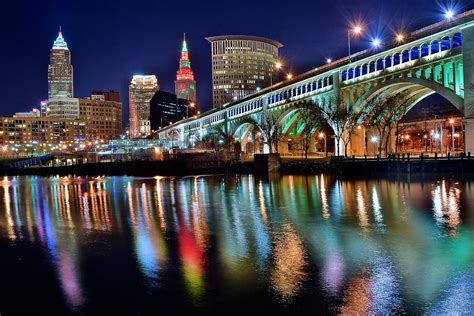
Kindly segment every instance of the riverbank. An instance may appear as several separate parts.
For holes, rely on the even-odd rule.
[[[205,174],[240,173],[245,174],[253,172],[253,162],[224,162],[220,161],[210,162],[169,160],[167,161],[139,161],[119,162],[93,163],[54,167],[40,167],[0,169],[0,174],[8,176],[19,175],[38,175],[42,176],[59,175],[84,175],[95,176],[99,175],[118,176],[124,175],[135,176],[148,176],[152,175],[171,176],[179,176]]]
[[[326,173],[342,178],[356,178],[385,176],[418,175],[429,176],[433,175],[474,177],[474,159],[465,158],[410,159],[406,158],[394,159],[353,159],[349,158],[329,159],[282,159],[279,168],[279,174],[308,175]],[[42,176],[59,175],[68,175],[95,176],[99,175],[116,176],[124,175],[135,176],[183,176],[187,175],[236,173],[243,174],[255,174],[257,170],[253,161],[234,161],[230,162],[216,161],[197,161],[170,160],[166,161],[136,161],[81,164],[68,166],[52,167],[39,167],[0,169],[0,175],[8,176],[17,175],[38,175]]]

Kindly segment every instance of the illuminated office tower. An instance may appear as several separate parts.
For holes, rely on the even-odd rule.
[[[129,86],[129,105],[130,127],[130,137],[134,138],[148,135],[151,131],[150,122],[150,101],[153,96],[159,89],[158,81],[155,75],[134,75]]]
[[[48,99],[65,99],[73,97],[73,68],[71,62],[71,54],[60,30],[56,39],[50,52],[50,62],[48,66]]]

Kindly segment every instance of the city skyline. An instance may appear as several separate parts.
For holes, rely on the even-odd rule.
[[[327,58],[335,59],[347,55],[344,35],[350,22],[360,18],[367,27],[367,35],[353,42],[353,52],[367,48],[372,34],[382,34],[384,39],[388,39],[399,25],[404,24],[407,32],[420,26],[438,21],[442,13],[443,3],[434,4],[430,1],[421,1],[415,5],[416,11],[408,1],[399,0],[389,4],[375,5],[375,1],[364,2],[365,12],[358,7],[362,2],[347,3],[338,0],[333,4],[305,4],[309,8],[300,13],[299,25],[281,16],[281,27],[259,28],[251,21],[246,25],[239,24],[239,14],[244,14],[243,9],[238,9],[230,16],[211,19],[208,24],[195,27],[194,23],[203,17],[198,15],[205,10],[208,5],[181,13],[186,17],[178,29],[163,31],[158,26],[146,21],[140,21],[139,25],[117,25],[117,17],[130,15],[122,9],[133,5],[125,1],[120,10],[109,10],[106,19],[115,19],[111,26],[99,25],[93,33],[89,26],[79,23],[78,19],[87,8],[87,4],[57,4],[52,0],[37,10],[46,10],[47,23],[40,24],[35,18],[28,25],[23,22],[35,9],[18,15],[20,8],[15,4],[10,4],[14,18],[6,17],[1,23],[7,23],[18,31],[15,35],[24,38],[19,44],[20,57],[24,58],[21,68],[15,63],[5,65],[6,73],[11,75],[16,65],[14,75],[25,79],[25,71],[29,70],[29,78],[23,85],[28,91],[22,91],[8,85],[3,77],[4,104],[1,115],[7,115],[19,111],[28,111],[47,96],[47,75],[48,53],[60,24],[73,54],[75,70],[75,94],[80,97],[95,89],[106,90],[114,89],[120,92],[123,104],[128,104],[126,93],[130,78],[137,74],[154,74],[159,76],[163,91],[173,91],[176,70],[175,61],[181,47],[175,44],[181,42],[182,32],[187,32],[188,46],[193,55],[193,67],[199,88],[197,100],[205,111],[212,107],[212,86],[210,48],[204,37],[225,34],[244,34],[269,37],[284,43],[285,47],[281,52],[282,58],[289,71],[297,74],[323,64]],[[112,2],[104,2],[91,18],[97,18],[105,9],[112,9]],[[459,12],[473,7],[466,1],[458,1],[454,7]],[[274,14],[257,22],[264,25],[283,13],[275,8]],[[249,16],[256,15],[264,11],[265,4],[258,4]],[[136,6],[135,11],[147,15],[146,2]],[[155,40],[145,41],[153,36],[165,38],[156,45]],[[22,48],[26,43],[36,48],[28,51]],[[386,24],[377,21],[388,16],[390,21]],[[12,35],[4,30],[5,40],[10,40]],[[143,45],[129,45],[133,39]],[[3,58],[9,58],[9,52],[2,52]],[[147,25],[146,31],[137,29]],[[126,106],[123,117],[128,117]],[[167,8],[172,9],[176,6],[171,4]],[[330,41],[334,37],[340,39]]]

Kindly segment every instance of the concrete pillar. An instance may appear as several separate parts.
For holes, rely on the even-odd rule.
[[[463,120],[465,135],[464,134],[465,146],[465,152],[469,152],[474,153],[474,25],[471,25],[462,30],[463,46],[462,45],[463,55],[463,64],[464,86],[464,120]]]
[[[350,155],[362,156],[365,155],[366,151],[365,146],[365,127],[359,127],[361,128],[357,127],[353,132],[351,138],[349,152]]]

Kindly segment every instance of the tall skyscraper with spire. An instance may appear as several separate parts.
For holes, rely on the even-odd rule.
[[[183,99],[188,100],[195,102],[196,100],[196,82],[194,79],[194,75],[191,67],[187,45],[185,35],[184,36],[182,46],[181,54],[179,64],[179,68],[177,72],[177,76],[175,82],[175,93],[179,99]]]
[[[71,57],[69,49],[60,29],[57,37],[50,52],[50,62],[48,66],[48,98],[50,99],[73,98],[73,68],[71,62]]]

